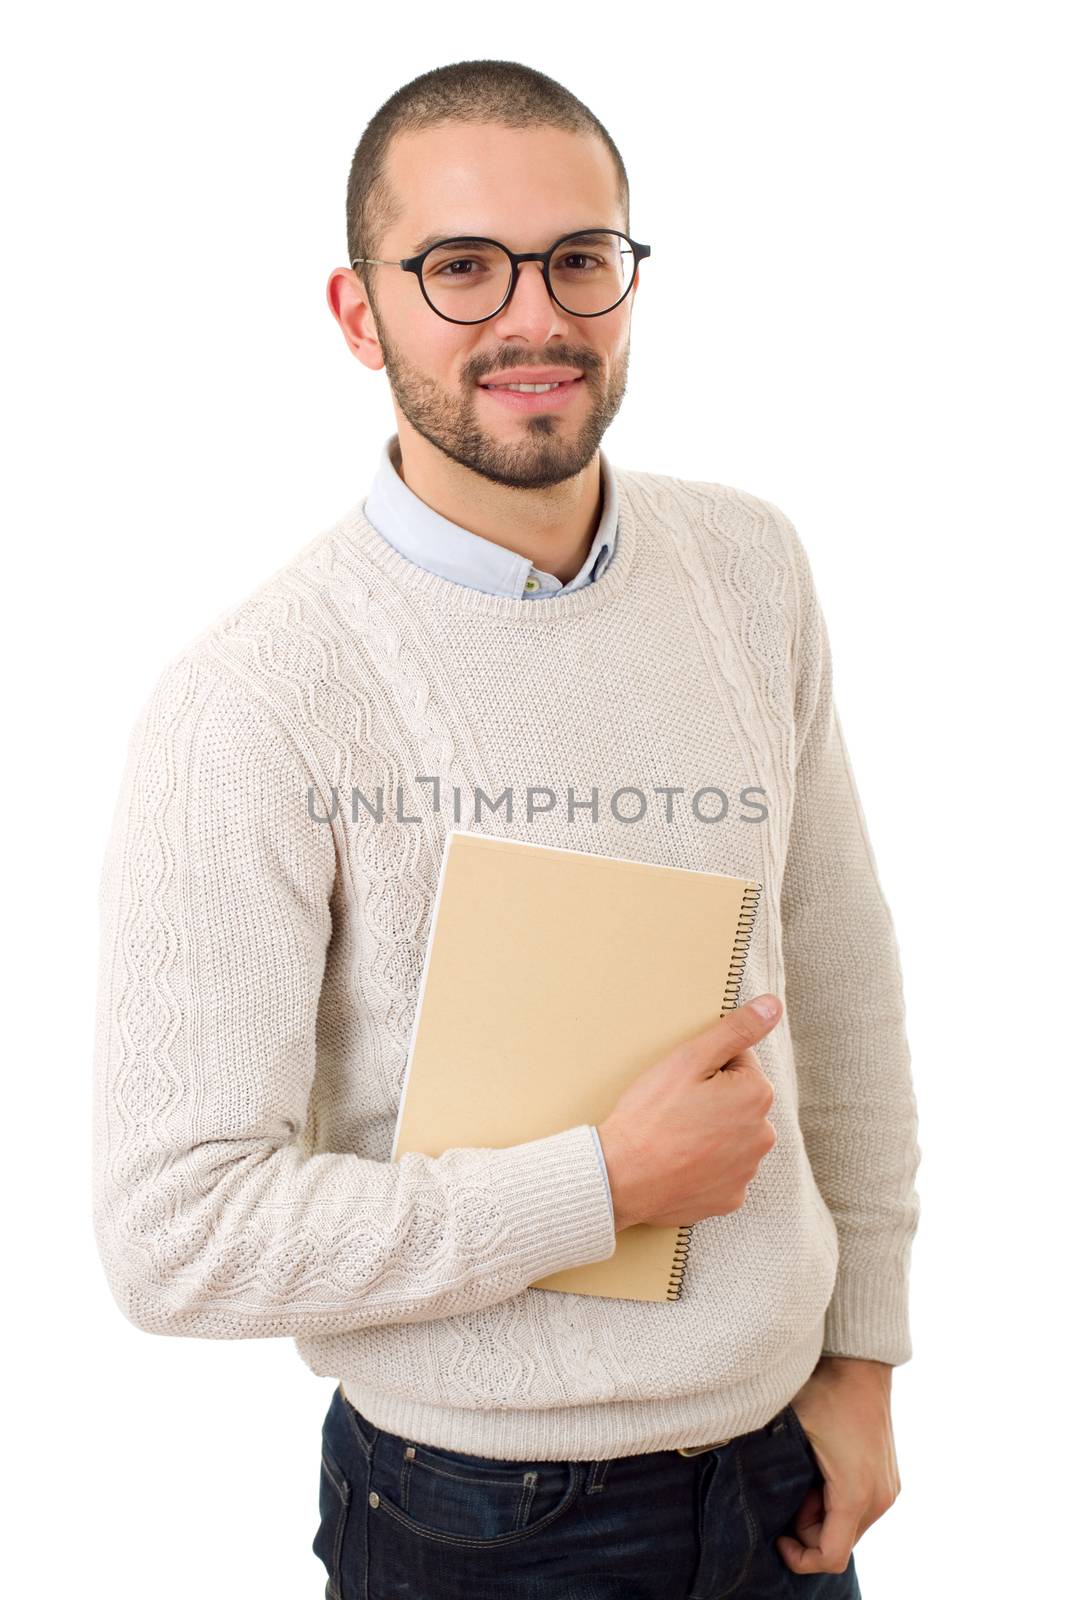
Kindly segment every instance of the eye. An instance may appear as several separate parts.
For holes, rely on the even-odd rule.
[[[467,254],[460,255],[456,252],[465,247],[460,243],[438,247],[426,259],[423,270],[425,276],[450,278],[456,280],[473,276],[483,272],[500,270],[501,264],[507,261],[501,254],[498,261],[497,254],[486,247],[466,245]]]

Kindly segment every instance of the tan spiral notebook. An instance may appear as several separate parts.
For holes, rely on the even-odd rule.
[[[506,1147],[607,1118],[622,1091],[645,1067],[735,1007],[762,885],[750,880],[453,830],[447,836],[408,1057],[391,1159],[413,1150],[434,1156],[456,1147]],[[691,1229],[638,1224],[620,1232],[611,1258],[554,1273],[531,1287],[646,1301],[677,1300],[682,1292]]]

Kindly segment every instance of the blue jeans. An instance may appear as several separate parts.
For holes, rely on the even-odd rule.
[[[813,1450],[791,1405],[764,1425],[700,1456],[684,1457],[671,1450],[593,1461],[515,1461],[478,1457],[409,1441],[373,1426],[337,1387],[323,1424],[319,1501],[320,1522],[311,1547],[327,1569],[326,1600],[665,1600],[796,1600],[861,1600],[853,1557],[844,1573],[795,1574],[784,1564],[773,1542],[777,1535],[794,1532],[793,1518],[811,1486],[822,1481]]]

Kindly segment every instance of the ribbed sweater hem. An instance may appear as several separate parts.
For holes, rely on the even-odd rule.
[[[369,1388],[357,1378],[339,1380],[343,1396],[375,1427],[414,1443],[499,1459],[589,1461],[695,1446],[737,1436],[761,1427],[788,1403],[807,1380],[820,1358],[823,1340],[822,1319],[793,1344],[776,1364],[738,1381],[705,1393],[647,1400],[612,1401],[536,1410],[497,1407],[481,1410],[440,1405],[388,1391]]]

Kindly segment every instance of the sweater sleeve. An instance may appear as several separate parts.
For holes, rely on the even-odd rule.
[[[920,1209],[914,1182],[920,1158],[898,945],[880,881],[834,698],[830,643],[807,557],[791,523],[783,518],[792,551],[798,598],[796,689],[795,797],[782,887],[782,916],[786,1014],[796,1064],[801,1128],[814,1177],[835,1223],[839,1244],[839,1268],[825,1323],[823,1352],[900,1364],[911,1358],[908,1310],[908,1264]]]
[[[147,1332],[210,1338],[291,1336],[445,1317],[498,1304],[554,1271],[610,1257],[616,1245],[613,1212],[593,1128],[583,1124],[509,1148],[454,1148],[435,1158],[409,1151],[392,1163],[314,1148],[308,1102],[316,1069],[317,1008],[329,941],[336,862],[335,835],[307,809],[309,774],[280,717],[226,668],[189,651],[166,667],[133,728],[99,885],[100,951],[93,1095],[93,1224],[106,1279],[124,1316]]]

